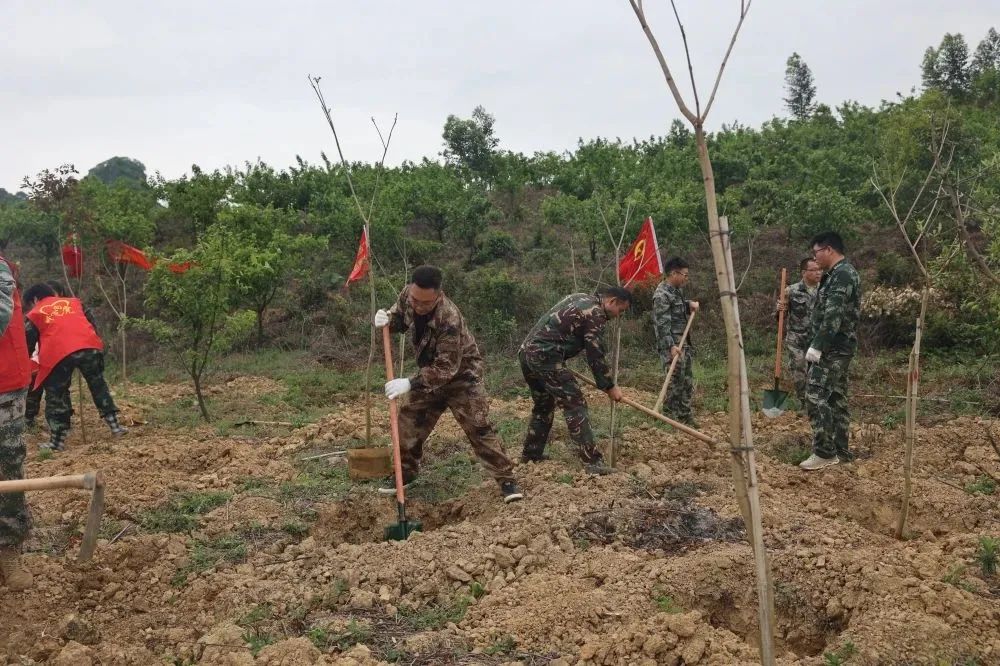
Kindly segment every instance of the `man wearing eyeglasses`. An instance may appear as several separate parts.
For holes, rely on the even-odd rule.
[[[674,357],[680,356],[664,404],[664,414],[689,426],[697,427],[692,410],[694,348],[691,339],[690,332],[683,351],[679,345],[689,316],[699,308],[699,302],[686,300],[683,289],[689,280],[689,264],[681,257],[673,257],[667,261],[664,267],[666,278],[656,289],[653,296],[653,320],[658,352],[665,367],[669,366]]]
[[[445,410],[450,410],[465,433],[482,465],[496,479],[505,504],[522,499],[523,495],[514,478],[512,463],[506,454],[496,429],[489,416],[489,403],[484,381],[484,363],[476,342],[458,308],[442,291],[442,273],[437,267],[426,265],[414,269],[411,280],[390,309],[377,311],[373,322],[377,329],[388,325],[394,334],[411,330],[418,372],[411,378],[398,378],[385,383],[385,396],[391,400],[410,394],[399,410],[400,454],[404,485],[409,485],[417,479],[425,442]],[[389,476],[378,490],[379,494],[395,494],[395,477]]]
[[[800,261],[801,280],[785,288],[785,302],[778,301],[776,311],[786,310],[784,346],[790,359],[789,365],[801,410],[806,408],[807,365],[805,355],[811,341],[811,319],[822,274],[822,270],[817,262],[810,257]]]
[[[807,380],[806,400],[813,431],[813,454],[799,465],[804,470],[813,471],[852,460],[849,450],[849,431],[850,419],[847,401],[848,368],[857,349],[857,328],[860,315],[861,287],[858,273],[844,256],[845,248],[842,238],[836,232],[823,232],[812,238],[811,247],[814,260],[824,272],[819,288],[812,318],[812,339],[804,357],[809,364]]]

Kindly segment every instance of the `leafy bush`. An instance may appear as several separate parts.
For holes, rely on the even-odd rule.
[[[491,231],[486,233],[481,241],[477,250],[473,257],[473,263],[483,264],[496,260],[509,260],[516,259],[520,253],[513,236],[505,232]]]

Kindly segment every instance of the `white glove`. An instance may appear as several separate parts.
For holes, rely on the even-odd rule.
[[[820,361],[822,354],[820,351],[810,346],[805,355],[805,360],[811,363],[815,363]]]
[[[405,378],[400,378],[398,379],[393,379],[385,384],[385,394],[388,399],[393,400],[407,393],[411,390],[411,384],[409,379]]]
[[[389,324],[389,315],[387,311],[383,309],[379,309],[375,314],[373,321],[376,328],[381,328]]]

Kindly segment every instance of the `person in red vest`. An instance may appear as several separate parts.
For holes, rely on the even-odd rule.
[[[33,387],[45,387],[45,413],[50,432],[50,441],[40,448],[56,451],[62,451],[70,428],[73,411],[70,399],[70,383],[74,369],[79,369],[87,383],[98,411],[114,435],[124,435],[128,430],[118,423],[117,415],[118,411],[103,375],[104,364],[103,343],[89,314],[78,298],[59,296],[49,284],[38,284],[29,288],[24,294],[24,307],[29,310],[25,327],[28,349],[38,346],[39,368]]]
[[[13,267],[0,255],[0,480],[14,480],[23,478],[23,464],[26,453],[23,439],[25,398],[30,379],[30,365],[28,356],[22,307],[17,291]],[[32,575],[23,566],[21,560],[21,548],[31,529],[31,516],[24,493],[0,493],[0,573],[9,591],[20,591],[32,586]]]
[[[29,389],[26,400],[25,416],[26,430],[33,430],[35,426],[35,421],[40,410],[43,394],[43,387],[40,386]],[[32,354],[31,359],[31,384],[34,385],[34,380],[39,369],[37,347]],[[66,296],[67,292],[61,282],[50,280],[45,283],[52,287],[57,296]]]

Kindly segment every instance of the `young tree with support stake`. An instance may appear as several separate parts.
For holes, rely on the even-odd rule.
[[[671,4],[682,36],[694,98],[694,110],[690,108],[683,98],[667,62],[647,21],[642,0],[628,0],[662,70],[668,87],[681,113],[694,128],[700,169],[703,177],[710,238],[726,332],[727,343],[730,447],[733,474],[737,497],[754,554],[758,591],[761,662],[771,666],[775,659],[773,634],[774,630],[773,595],[768,561],[764,546],[759,493],[751,426],[748,379],[741,328],[728,220],[718,214],[713,168],[709,156],[704,125],[713,104],[727,63],[751,4],[745,0],[740,1],[738,20],[706,105],[702,110],[691,64],[686,35],[673,0]]]

